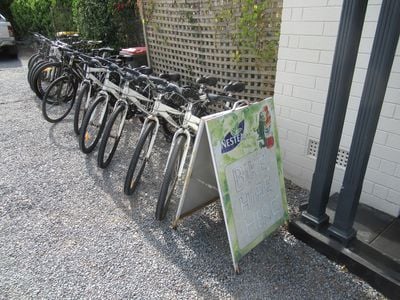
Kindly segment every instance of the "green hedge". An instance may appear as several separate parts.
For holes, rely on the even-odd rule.
[[[11,7],[17,33],[21,37],[27,36],[31,32],[40,32],[48,36],[52,36],[59,31],[73,31],[77,30],[84,38],[100,40],[104,40],[107,45],[118,47],[124,47],[129,46],[142,45],[144,41],[141,22],[136,3],[136,1],[128,0],[14,0]],[[13,0],[5,0],[10,2]]]
[[[11,10],[14,22],[17,32],[20,37],[25,37],[31,32],[40,32],[49,36],[53,36],[55,32],[62,31],[70,31],[75,29],[72,16],[72,6],[70,0],[14,0],[11,6]]]
[[[143,44],[144,40],[142,31],[142,27],[136,1],[126,0],[73,0],[73,10],[74,20],[78,30],[81,35],[86,38],[104,40],[110,45],[118,47],[125,47]]]

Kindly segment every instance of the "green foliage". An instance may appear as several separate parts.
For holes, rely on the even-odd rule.
[[[276,60],[278,44],[279,26],[280,19],[273,8],[273,2],[270,0],[236,0],[224,1],[208,0],[206,6],[208,11],[214,14],[214,20],[215,38],[222,37],[222,47],[226,47],[225,41],[228,40],[235,49],[232,52],[232,59],[237,63],[242,62],[243,57],[247,57],[251,56],[260,61],[264,61],[272,62]],[[202,1],[197,3],[182,1],[173,1],[171,5],[181,14],[181,20],[183,24],[188,23],[194,32],[201,30],[201,26],[198,22],[197,13],[200,9],[199,5]],[[146,0],[143,6],[144,19],[144,23],[159,32],[161,31],[154,14],[156,4],[158,5],[163,1]]]
[[[145,43],[142,31],[142,26],[137,7],[135,1],[129,0],[14,0],[11,6],[11,10],[14,17],[16,30],[21,37],[27,36],[31,32],[40,32],[48,36],[54,36],[56,32],[63,31],[78,31],[85,38],[89,39],[102,40],[108,45],[117,47],[126,46],[134,46]],[[1,9],[6,3],[11,4],[12,0],[1,0]]]
[[[70,0],[14,0],[11,6],[11,10],[18,35],[22,37],[27,35],[31,32],[39,32],[52,37],[57,31],[69,31],[74,30],[74,27],[72,17],[72,9]]]
[[[274,25],[280,21],[275,14],[271,14],[270,10],[271,4],[270,0],[233,0],[227,5],[217,12],[215,18],[216,30],[224,33],[229,36],[236,49],[232,54],[233,59],[238,62],[241,61],[243,53],[248,53],[263,61],[272,61],[276,58],[278,42],[273,37],[278,35],[278,32],[273,33]]]
[[[55,32],[66,31],[75,31],[76,27],[73,21],[72,12],[72,5],[71,0],[52,0],[53,5],[52,3],[51,18],[53,27],[55,31]]]
[[[272,21],[270,16],[268,14],[268,9],[270,5],[269,1],[261,1],[257,4],[252,0],[245,0],[241,9],[241,14],[236,25],[238,29],[236,37],[239,46],[245,46],[253,50],[254,54],[258,57],[264,60],[270,60],[276,57],[277,42],[271,42],[271,40],[267,41],[265,37],[267,36],[267,31]]]
[[[107,5],[108,0],[72,0],[73,10],[73,14],[75,23],[77,26],[78,31],[82,36],[93,39],[106,39],[107,36],[112,34],[115,29],[110,26],[109,21],[110,23]]]
[[[137,7],[135,2],[130,0],[72,0],[73,4],[73,10],[74,20],[77,25],[77,29],[83,37],[91,39],[103,40],[108,44],[117,47],[136,46],[134,45],[143,44],[143,39],[142,27]]]

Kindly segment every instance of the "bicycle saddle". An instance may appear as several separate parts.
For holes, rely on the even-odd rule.
[[[148,79],[154,83],[154,84],[159,85],[168,85],[168,82],[165,80],[164,79],[153,76],[148,76]]]
[[[89,67],[95,68],[96,67],[100,67],[101,65],[100,61],[96,59],[92,58],[94,59],[92,59],[89,61],[88,61],[87,65],[88,63]]]
[[[180,80],[181,77],[179,73],[161,73],[159,77],[168,81],[176,82]]]
[[[165,92],[169,93],[174,92],[179,94],[182,95],[182,88],[177,85],[172,83],[168,83],[168,84],[165,89]]]
[[[112,62],[109,66],[109,70],[113,72],[115,72],[119,70],[119,66],[117,64],[113,63]]]
[[[210,76],[204,77],[202,76],[196,80],[196,83],[201,84],[203,84],[209,86],[216,86],[218,79],[215,77]]]
[[[142,73],[139,72],[135,69],[131,69],[126,67],[122,69],[127,73],[128,74],[129,74],[133,75],[137,77],[141,75]]]
[[[143,74],[148,75],[152,74],[153,71],[152,68],[151,68],[147,66],[140,66],[142,67],[135,68],[135,70]]]
[[[246,84],[242,82],[229,82],[224,88],[224,92],[234,92],[236,93],[243,92],[245,89]]]

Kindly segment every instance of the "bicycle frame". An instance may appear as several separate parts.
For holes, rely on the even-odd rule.
[[[193,103],[188,103],[184,117],[183,123],[181,127],[176,131],[173,137],[165,169],[164,170],[164,174],[171,158],[172,152],[176,144],[176,140],[179,135],[185,135],[186,139],[184,147],[184,150],[178,171],[178,178],[180,179],[182,175],[184,166],[188,153],[190,147],[191,137],[190,130],[197,133],[200,122],[200,118],[199,118],[192,114]]]
[[[144,105],[139,101],[152,102],[154,101],[146,97],[134,90],[130,88],[129,83],[129,81],[125,81],[124,85],[123,86],[121,94],[114,107],[114,111],[120,105],[124,105],[124,113],[123,113],[121,122],[118,131],[118,135],[116,136],[120,136],[124,127],[124,123],[126,119],[130,105],[128,101],[141,111],[148,115],[151,113],[144,107]]]
[[[81,88],[84,84],[88,83],[89,89],[85,103],[84,111],[87,111],[88,108],[90,103],[89,102],[91,96],[93,85],[95,85],[99,87],[103,87],[103,83],[93,74],[103,73],[107,73],[107,69],[104,67],[100,67],[96,68],[87,66],[85,68],[85,78],[81,83]]]
[[[178,116],[182,115],[182,112],[170,107],[167,105],[163,104],[161,100],[161,96],[158,96],[154,102],[153,110],[145,120],[141,130],[140,136],[143,134],[144,129],[149,122],[152,121],[156,122],[156,127],[151,140],[148,150],[146,154],[146,159],[150,158],[160,125],[159,118],[160,117],[164,119],[169,123],[176,128],[179,128],[179,126],[173,119],[170,115],[178,115]]]
[[[111,97],[110,95],[114,96],[117,99],[119,99],[121,94],[121,87],[113,83],[109,80],[109,77],[111,73],[111,71],[107,71],[107,73],[102,89],[96,98],[97,99],[102,96],[106,97],[104,108],[101,114],[101,121],[102,123],[106,112],[108,108],[109,101]],[[92,114],[90,121],[92,121],[93,116]]]

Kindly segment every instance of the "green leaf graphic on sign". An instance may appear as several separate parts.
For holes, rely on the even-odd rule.
[[[235,263],[271,233],[287,220],[287,208],[280,150],[273,104],[271,98],[230,112],[207,121],[207,126],[211,143],[216,166],[221,198],[232,253]],[[239,125],[244,122],[241,126],[243,133],[240,139],[233,141],[236,145],[223,153],[221,143],[230,138],[238,135]],[[271,117],[264,117],[269,112]],[[274,219],[270,219],[273,211]],[[267,138],[269,143],[267,148],[266,142]],[[275,206],[282,201],[282,205]]]

